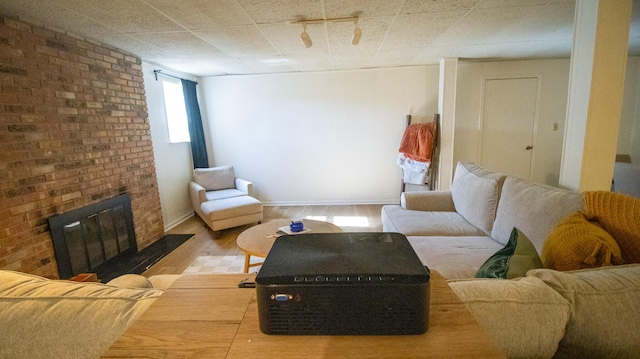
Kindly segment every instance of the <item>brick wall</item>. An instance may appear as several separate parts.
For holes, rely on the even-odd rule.
[[[144,248],[164,234],[140,59],[118,49],[84,39],[0,16],[0,268],[58,278],[57,268],[47,221],[48,217],[106,199],[125,191],[131,194],[138,248]]]

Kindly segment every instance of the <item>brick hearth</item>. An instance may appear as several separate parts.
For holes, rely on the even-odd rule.
[[[164,234],[140,59],[118,49],[79,37],[6,18],[0,17],[0,269],[9,269],[51,277],[58,276],[47,218],[53,214],[66,212],[116,195],[125,191],[131,193],[136,235],[139,249],[146,247]]]

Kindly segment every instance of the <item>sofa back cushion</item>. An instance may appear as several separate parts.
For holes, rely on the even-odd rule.
[[[164,291],[151,289],[126,289],[98,283],[81,283],[66,281],[57,281],[23,273],[0,270],[0,344],[0,358],[98,358],[120,336],[123,331],[161,295]]]
[[[531,241],[540,255],[544,241],[559,222],[574,212],[583,210],[582,194],[528,181],[514,176],[507,176],[502,187],[502,191],[496,217],[491,234],[493,239],[503,244],[507,243],[514,227],[518,228]]]
[[[486,170],[472,163],[466,163],[458,162],[451,188],[451,193],[456,211],[466,219],[469,223],[482,230],[485,234],[490,235],[496,215],[496,211],[500,197],[502,184],[505,178],[505,175]]]
[[[571,314],[564,337],[560,342],[558,350],[553,358],[639,358],[640,349],[640,265],[636,264],[563,272],[546,269],[528,271],[529,276],[539,278],[570,302],[572,307]]]
[[[204,168],[200,168],[194,169],[193,174],[194,181],[203,187],[208,191],[211,191],[236,188],[235,183],[235,174],[233,166],[220,166],[222,167]]]
[[[493,279],[482,279],[455,281],[450,281],[449,285],[501,350],[510,358],[551,358],[554,354],[563,335],[570,315],[571,308],[569,302],[539,279],[531,277],[525,277],[515,280]]]

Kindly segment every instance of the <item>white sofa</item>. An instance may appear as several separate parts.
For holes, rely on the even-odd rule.
[[[563,272],[547,269],[535,269],[527,272],[527,276],[513,280],[497,279],[479,279],[453,280],[448,283],[502,351],[510,358],[616,358],[640,358],[640,277],[640,264],[625,265]]]
[[[512,230],[515,226],[526,235],[540,254],[545,239],[556,225],[570,214],[584,209],[581,194],[490,171],[471,163],[458,163],[450,191],[406,192],[401,195],[401,205],[388,205],[382,207],[382,223],[384,232],[397,232],[405,234],[423,263],[449,279],[473,278],[481,265],[508,242]]]
[[[161,275],[148,278],[139,275],[127,274],[116,278],[106,284],[88,282],[84,283],[61,280],[52,280],[37,276],[8,270],[0,270],[0,358],[23,359],[53,358],[80,359],[98,358],[126,329],[139,316],[177,279],[178,275]]]
[[[496,252],[505,247],[514,227],[518,228],[531,242],[540,255],[546,238],[561,221],[574,212],[585,210],[582,194],[531,182],[520,178],[489,171],[471,163],[458,163],[450,191],[414,192],[402,193],[400,205],[387,205],[382,208],[383,231],[404,233],[423,263],[447,278],[452,288],[499,347],[510,358],[640,358],[640,300],[640,265],[636,264],[566,272],[543,268],[530,270],[523,277],[511,280],[474,278],[481,265]]]
[[[193,181],[189,183],[190,201],[195,212],[214,232],[214,237],[219,238],[222,230],[252,223],[260,223],[263,219],[263,206],[261,202],[252,196],[252,182],[236,177],[233,166],[220,166],[211,168],[198,168],[193,171]]]

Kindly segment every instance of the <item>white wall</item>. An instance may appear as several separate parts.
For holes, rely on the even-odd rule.
[[[395,69],[272,75],[210,77],[199,80],[198,88],[211,165],[234,164],[238,175],[253,181],[257,196],[267,204],[398,203],[400,187],[400,170],[395,162],[407,114],[412,114],[419,123],[429,121],[437,110],[438,92],[438,66]],[[478,149],[482,78],[503,76],[540,75],[542,82],[540,113],[535,146],[537,150],[532,180],[557,186],[564,127],[568,86],[569,60],[537,60],[473,63],[459,62],[454,161],[478,161]],[[145,86],[165,230],[193,214],[188,197],[187,185],[191,178],[192,165],[189,144],[169,144],[165,116],[161,82],[156,82],[152,71],[160,66],[143,62]],[[640,160],[640,57],[632,57],[628,62],[627,79],[619,139],[619,153],[630,153],[635,163]],[[554,122],[558,122],[558,131],[552,131]]]
[[[531,181],[557,186],[558,184],[567,101],[569,70],[569,60],[559,60],[544,60],[459,63],[458,71],[454,162],[463,161],[479,162],[479,144],[481,132],[480,121],[483,79],[490,77],[505,77],[540,76],[541,84],[540,101],[538,121],[534,136],[533,170],[531,174]],[[553,130],[554,123],[558,123],[558,131]]]
[[[624,97],[621,114],[617,151],[618,154],[631,154],[632,162],[636,163],[640,163],[640,72],[640,57],[635,56],[628,58],[626,72]]]
[[[159,69],[168,70],[156,65],[143,62],[142,64],[146,96],[157,178],[165,231],[194,214],[190,203],[188,191],[188,184],[191,178],[193,168],[189,143],[179,143],[173,144],[169,143],[168,130],[166,119],[162,82],[155,80],[153,69]]]
[[[256,196],[266,204],[324,204],[397,203],[399,199],[401,171],[396,164],[397,151],[405,127],[407,114],[414,115],[421,122],[431,119],[437,108],[439,71],[437,66],[392,69],[289,74],[213,77],[203,78],[201,82],[203,98],[200,106],[205,108],[212,151],[211,165],[234,165],[237,176],[253,181]]]

